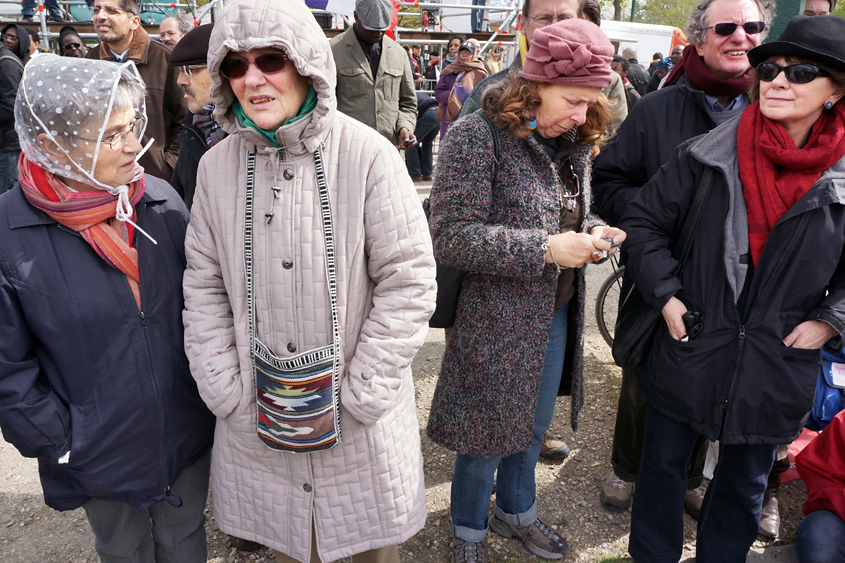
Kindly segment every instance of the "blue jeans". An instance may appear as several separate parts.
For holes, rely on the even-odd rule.
[[[451,513],[454,536],[468,542],[479,542],[484,540],[487,532],[489,502],[493,487],[494,473],[496,477],[496,494],[495,513],[498,518],[512,525],[523,525],[532,523],[538,518],[536,498],[535,469],[543,439],[543,434],[550,426],[563,368],[567,334],[567,304],[554,316],[549,334],[541,382],[535,412],[532,443],[528,450],[505,457],[475,457],[462,454],[457,454],[451,490]]]
[[[419,116],[416,123],[414,134],[419,144],[406,152],[406,164],[408,172],[412,178],[428,176],[432,176],[433,168],[433,144],[436,137],[439,132],[439,122],[436,118],[437,106],[431,108]]]
[[[471,10],[471,27],[473,34],[481,31],[483,23],[484,10]],[[472,6],[486,6],[486,0],[472,0]]]
[[[22,0],[22,15],[29,16],[35,15],[35,8],[36,0]],[[60,16],[61,14],[57,0],[45,0],[45,4],[49,14],[53,16]]]
[[[13,187],[18,180],[19,172],[17,165],[20,151],[0,151],[0,195]]]
[[[629,553],[637,561],[653,563],[677,563],[682,556],[684,525],[683,507],[692,452],[699,434],[689,425],[675,421],[647,406],[642,458],[632,510]],[[762,501],[778,445],[732,445],[720,444],[719,461],[703,502],[698,522],[696,563],[744,563],[749,549],[758,535]]]
[[[800,524],[795,534],[795,549],[799,563],[845,563],[845,522],[838,516],[832,512],[823,510],[810,513]]]

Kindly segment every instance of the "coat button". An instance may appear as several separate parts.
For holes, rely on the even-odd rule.
[[[289,343],[287,346],[287,350],[291,353],[292,353],[296,352],[297,348],[295,344],[293,343]]]
[[[367,380],[371,379],[372,375],[372,371],[368,368],[364,368],[362,371],[361,375],[362,379]]]
[[[294,176],[294,172],[290,169],[286,169],[283,174],[284,179],[287,180],[292,180]]]
[[[214,362],[210,362],[205,363],[204,366],[204,370],[209,373],[213,372],[216,368],[216,366]]]
[[[307,493],[311,493],[312,491],[312,487],[308,484],[307,483],[303,485],[303,490]]]
[[[284,269],[291,269],[293,266],[293,261],[289,259],[285,259],[282,264]]]

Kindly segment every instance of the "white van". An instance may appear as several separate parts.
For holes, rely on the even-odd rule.
[[[624,22],[608,20],[602,20],[601,28],[617,49],[617,54],[621,54],[626,47],[631,46],[636,48],[639,61],[646,69],[650,63],[655,52],[660,52],[665,57],[669,56],[673,48],[678,45],[686,46],[687,42],[683,31],[676,27],[641,23]]]

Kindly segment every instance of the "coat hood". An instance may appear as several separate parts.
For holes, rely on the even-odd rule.
[[[25,28],[16,24],[10,24],[5,26],[0,33],[5,34],[8,29],[13,27],[16,28],[19,40],[19,49],[13,53],[23,62],[26,63],[30,57],[29,50],[31,42],[29,34]]]
[[[239,125],[231,107],[236,100],[227,79],[220,74],[220,65],[230,51],[241,52],[270,47],[283,51],[301,75],[311,78],[318,97],[317,105],[311,114],[289,125],[280,127],[276,134],[283,150],[295,154],[314,151],[325,136],[337,107],[335,94],[336,72],[334,60],[329,43],[312,14],[301,0],[234,0],[227,3],[215,25],[210,40],[208,58],[208,70],[212,79],[211,98],[215,105],[214,118],[227,133],[241,135],[259,147],[269,147],[268,143],[257,132]]]

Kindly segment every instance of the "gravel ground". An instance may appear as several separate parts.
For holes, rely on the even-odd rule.
[[[598,332],[592,315],[588,315],[589,322],[585,347],[586,404],[581,415],[581,429],[576,435],[568,426],[568,397],[560,398],[551,429],[571,446],[573,452],[564,462],[556,464],[541,462],[537,468],[538,502],[541,517],[568,539],[571,549],[565,561],[590,562],[609,562],[627,554],[627,539],[630,528],[630,512],[610,512],[599,506],[598,491],[608,471],[618,389],[622,372],[613,364],[609,349]],[[93,539],[82,509],[61,514],[44,506],[34,460],[22,458],[14,448],[0,439],[0,551],[1,563],[94,563],[98,561],[93,546]],[[427,488],[428,521],[424,529],[400,548],[404,562],[448,563],[451,532],[449,514],[449,496],[454,454],[429,441],[424,431],[444,348],[443,330],[432,329],[413,365]],[[269,562],[276,561],[267,549],[252,553],[240,552],[229,545],[227,536],[218,530],[211,515],[210,500],[208,510],[209,563]],[[796,526],[802,518],[801,505],[806,497],[806,489],[799,479],[781,487],[781,542],[757,542],[756,547],[792,542]],[[491,532],[488,537],[492,563],[541,561],[514,541],[500,538]],[[590,267],[588,278],[591,304],[604,278],[610,274],[610,266]],[[688,556],[694,553],[695,521],[685,516]]]

